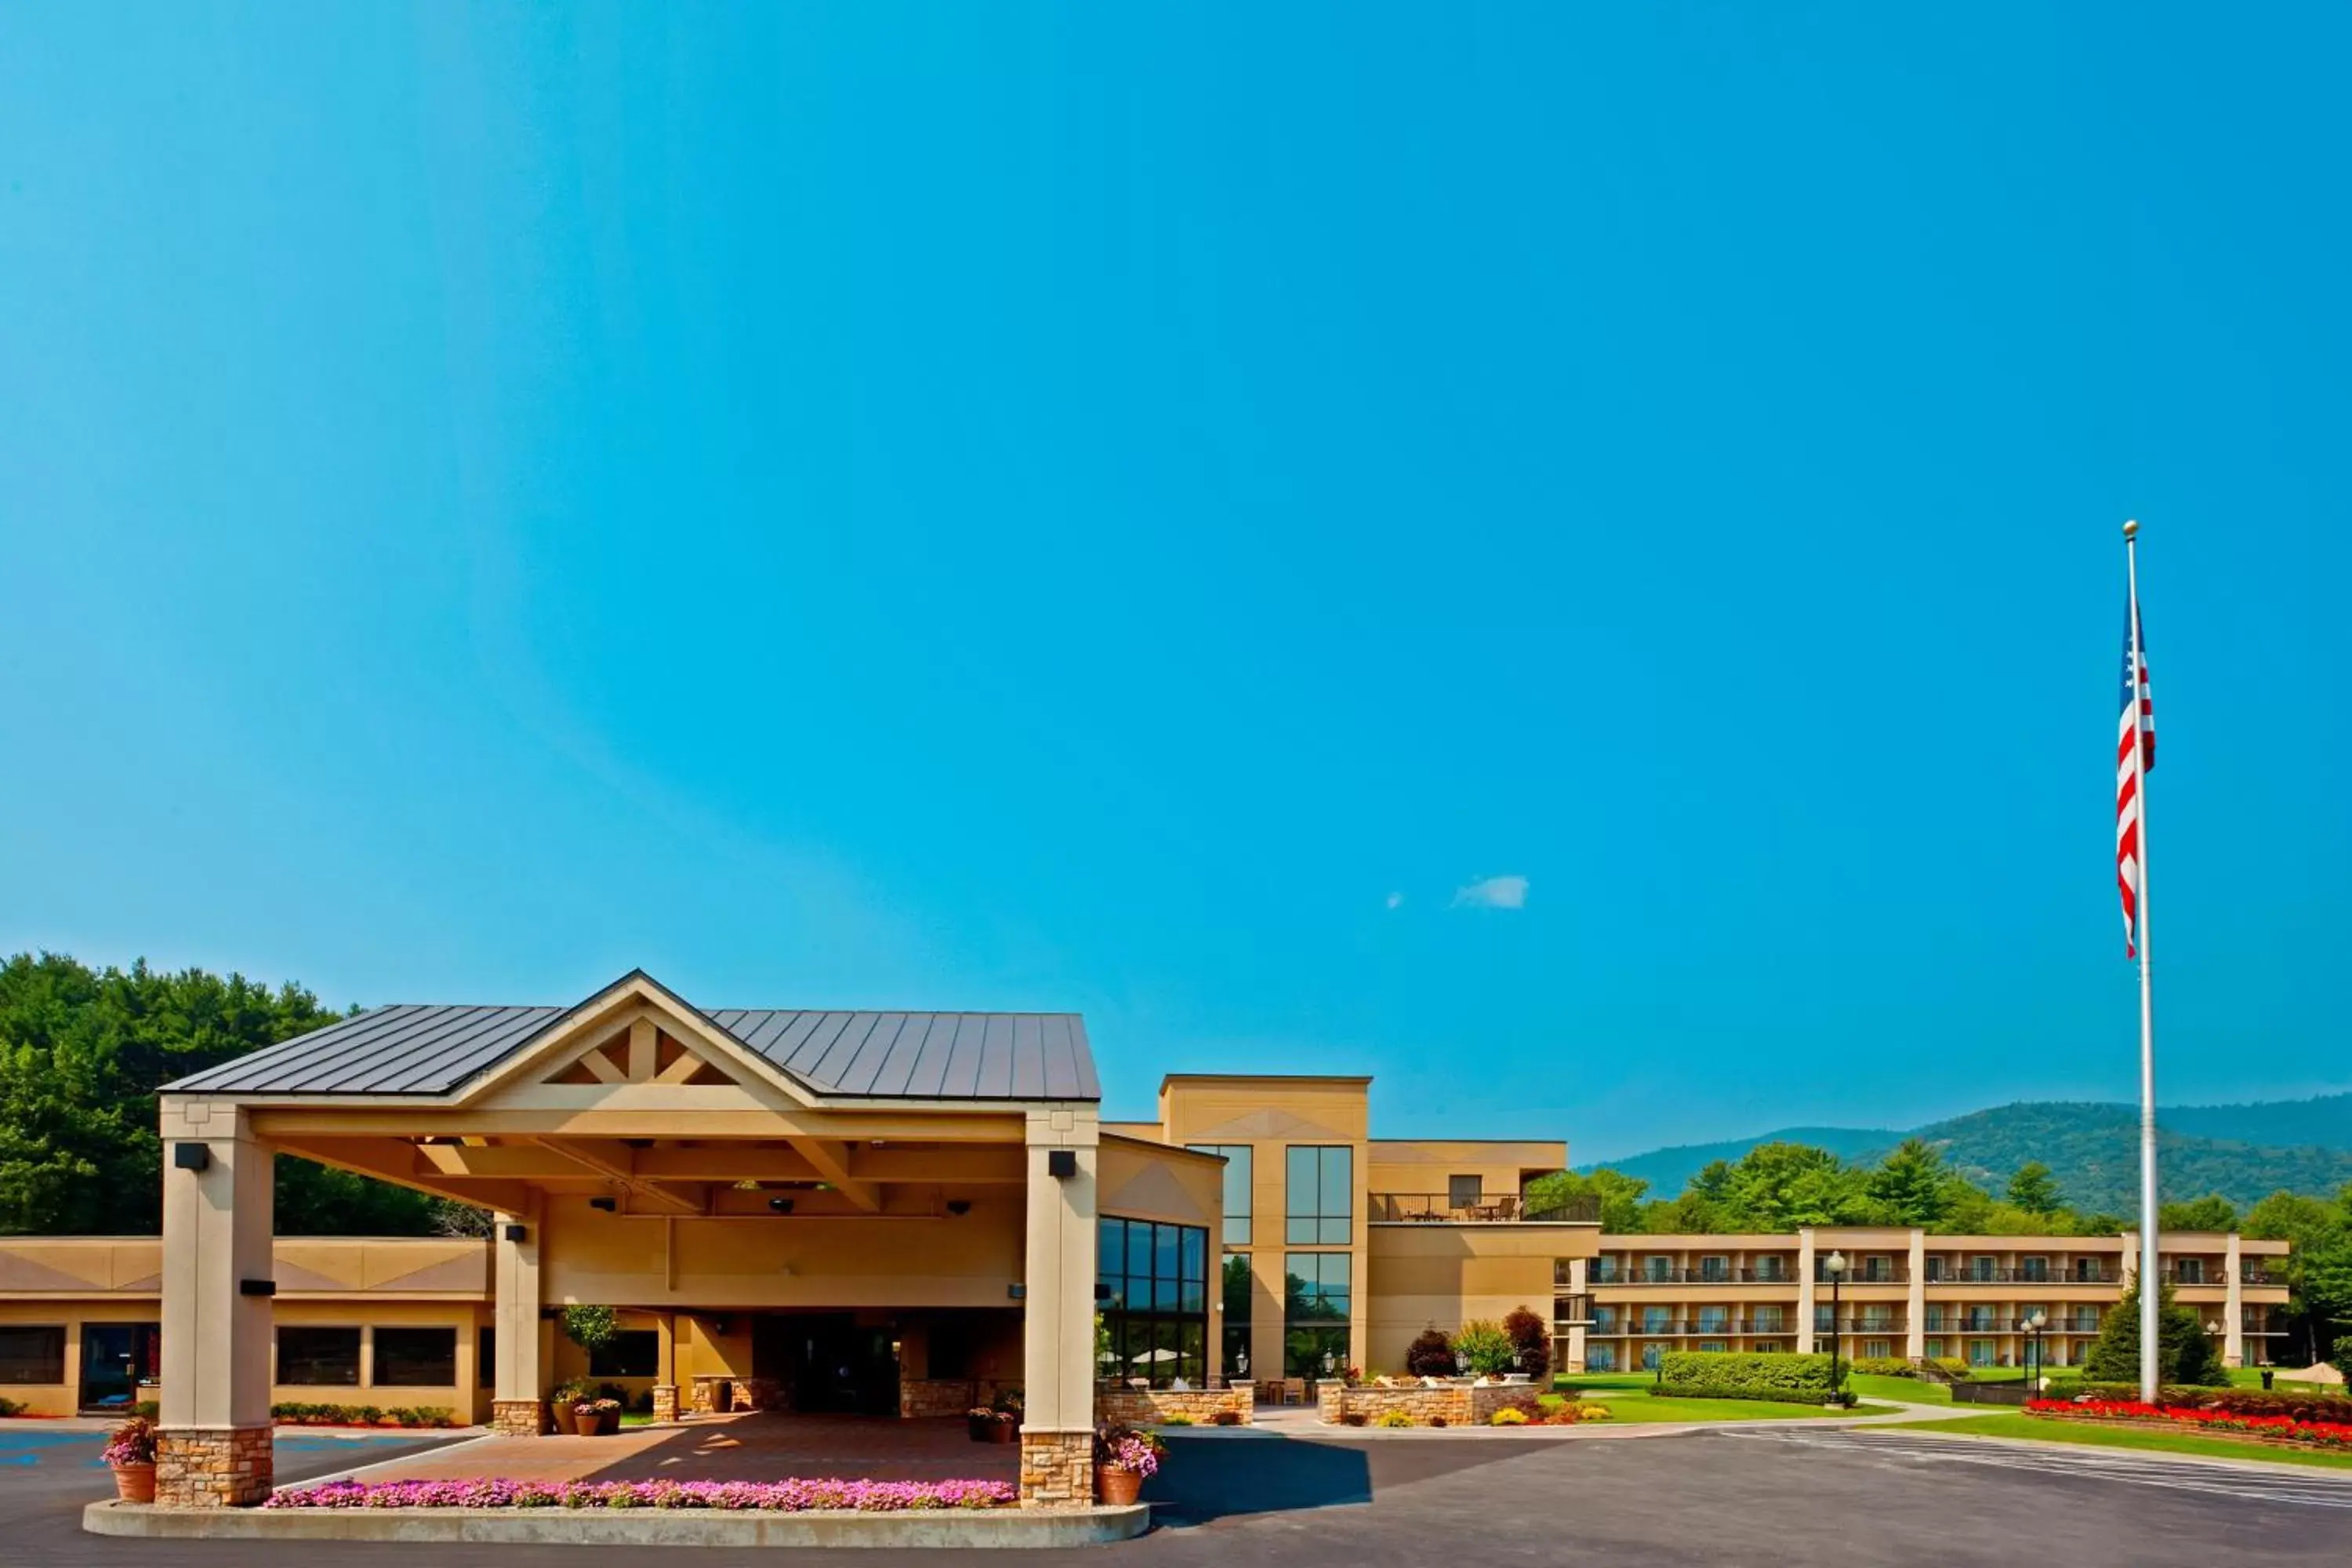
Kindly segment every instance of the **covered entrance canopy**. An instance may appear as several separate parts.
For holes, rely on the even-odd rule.
[[[654,1381],[678,1400],[709,1371],[751,1387],[751,1404],[867,1401],[884,1352],[919,1404],[929,1383],[1018,1382],[1026,1391],[1024,1444],[1051,1449],[1075,1474],[1091,1423],[1098,1083],[1081,1021],[1073,1016],[701,1010],[637,971],[573,1007],[391,1006],[362,1015],[167,1087],[162,1115],[165,1159],[163,1338],[196,1349],[165,1360],[162,1488],[180,1503],[247,1502],[268,1492],[271,1159],[280,1150],[495,1211],[495,1422],[503,1431],[537,1433],[562,1357],[551,1310],[571,1303],[614,1305],[656,1333]]]

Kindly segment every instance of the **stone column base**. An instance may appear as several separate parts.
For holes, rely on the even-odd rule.
[[[1034,1431],[1024,1428],[1020,1435],[1019,1500],[1022,1507],[1072,1508],[1090,1506],[1094,1501],[1093,1451],[1094,1436],[1091,1431]]]
[[[162,1427],[157,1435],[156,1501],[161,1506],[186,1508],[219,1508],[250,1506],[265,1500],[272,1490],[274,1469],[271,1426]]]
[[[501,1436],[538,1436],[546,1434],[549,1428],[547,1402],[535,1399],[514,1400],[496,1399],[492,1403],[491,1431]]]
[[[651,1389],[652,1415],[655,1422],[674,1422],[678,1418],[679,1405],[679,1388],[676,1385],[656,1384]]]

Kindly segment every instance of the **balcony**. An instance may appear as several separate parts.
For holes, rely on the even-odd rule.
[[[1614,1321],[1588,1329],[1591,1337],[1779,1336],[1794,1335],[1794,1326],[1784,1321],[1727,1318],[1723,1320],[1687,1319]]]
[[[1716,1285],[1749,1284],[1795,1285],[1797,1278],[1792,1271],[1749,1268],[1687,1268],[1667,1267],[1630,1271],[1619,1270],[1604,1275],[1597,1271],[1589,1272],[1589,1283],[1598,1286],[1635,1286],[1663,1284],[1695,1284]]]
[[[1554,1322],[1560,1327],[1589,1325],[1593,1320],[1593,1300],[1590,1294],[1556,1293],[1554,1300]]]
[[[1570,1223],[1597,1225],[1600,1220],[1600,1200],[1596,1194],[1582,1194],[1538,1207],[1528,1205],[1521,1195],[1481,1194],[1472,1202],[1457,1201],[1463,1194],[1442,1193],[1370,1193],[1369,1218],[1374,1224],[1412,1224]]]

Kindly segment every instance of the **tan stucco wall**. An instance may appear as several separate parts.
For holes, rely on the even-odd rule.
[[[1407,1345],[1429,1325],[1451,1333],[1467,1321],[1499,1319],[1521,1306],[1551,1323],[1556,1261],[1589,1254],[1594,1234],[1591,1228],[1537,1225],[1401,1225],[1372,1227],[1370,1248],[1374,1291],[1369,1303],[1370,1345],[1366,1373],[1402,1372]]]
[[[1369,1189],[1371,1193],[1447,1194],[1453,1175],[1478,1175],[1485,1195],[1517,1195],[1527,1174],[1565,1169],[1568,1148],[1563,1141],[1375,1140],[1369,1144]]]

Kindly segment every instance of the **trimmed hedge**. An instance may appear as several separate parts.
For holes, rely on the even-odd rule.
[[[1907,1359],[1897,1357],[1864,1357],[1847,1359],[1848,1369],[1854,1373],[1916,1379],[1920,1374],[1918,1369]]]
[[[1676,1352],[1661,1359],[1659,1393],[1672,1396],[1728,1398],[1819,1404],[1829,1402],[1832,1394],[1832,1357],[1827,1354]]]

